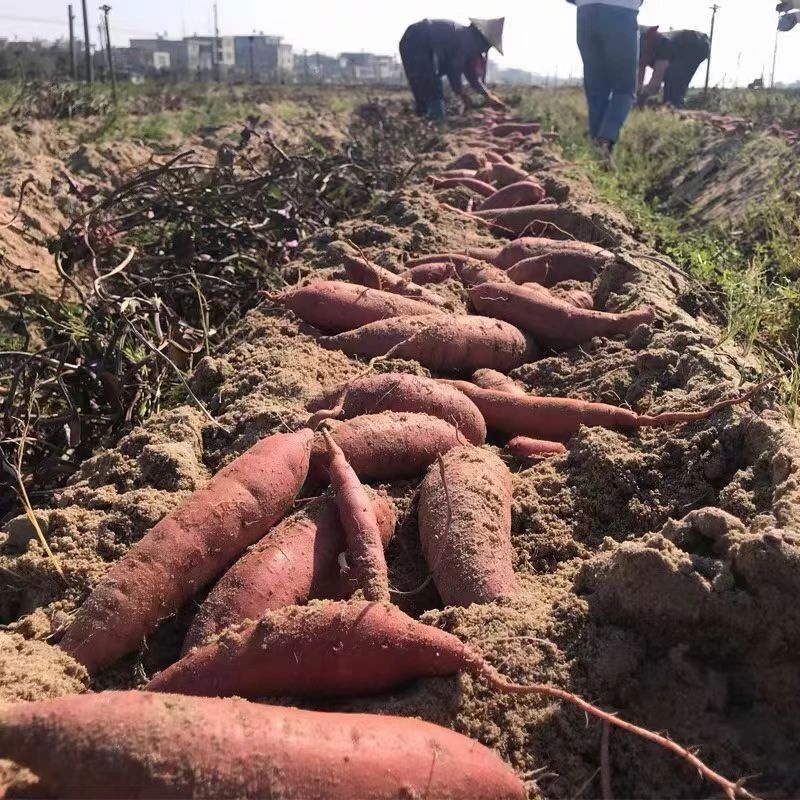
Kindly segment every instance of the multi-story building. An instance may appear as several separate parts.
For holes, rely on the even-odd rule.
[[[277,36],[268,36],[261,33],[245,36],[232,36],[233,44],[234,59],[237,74],[269,81],[276,81],[285,78],[293,71],[294,63],[292,45],[283,42],[283,37]]]
[[[380,55],[363,53],[342,53],[339,57],[340,64],[344,78],[358,82],[362,81],[369,82],[389,82],[399,79],[402,73],[400,65],[393,56]]]

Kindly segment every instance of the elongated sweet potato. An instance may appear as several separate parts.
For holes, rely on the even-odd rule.
[[[441,313],[441,310],[429,303],[379,290],[337,281],[323,281],[292,289],[270,297],[274,301],[282,304],[307,323],[325,332],[336,333],[353,329],[380,320],[398,317]]]
[[[557,289],[553,289],[553,296],[570,304],[579,309],[590,310],[594,310],[594,298],[591,293],[584,290],[576,289],[570,289],[562,293]]]
[[[474,603],[487,603],[513,594],[516,590],[511,539],[511,478],[508,468],[498,457],[486,450],[468,446],[452,449],[430,468],[420,487],[419,506],[419,532],[423,553],[440,596],[446,605],[468,606]]]
[[[404,797],[445,797],[454,800],[524,800],[527,791],[514,773],[492,750],[458,733],[414,719],[362,714],[325,713],[250,703],[244,700],[196,697],[133,691],[75,695],[39,702],[4,705],[0,719],[0,756],[25,766],[39,776],[42,789],[50,796],[110,800],[184,798],[221,798],[303,800],[393,799]],[[287,666],[292,657],[285,652]]]
[[[541,123],[519,123],[508,122],[495,125],[490,129],[490,134],[495,136],[506,137],[518,133],[522,134],[526,136],[537,134],[541,129]]]
[[[530,179],[526,179],[509,185],[497,191],[486,199],[480,206],[481,211],[513,208],[517,206],[535,205],[541,202],[546,196],[546,191],[542,185]]]
[[[342,384],[310,401],[306,407],[309,411],[317,412],[331,408],[333,418],[341,416],[347,419],[387,411],[421,413],[437,417],[451,423],[471,444],[480,445],[485,441],[486,433],[485,423],[477,407],[459,391],[436,380],[403,373],[386,373],[359,378],[348,383]]]
[[[489,223],[489,228],[495,233],[512,239],[526,235],[537,236],[537,235],[558,233],[562,226],[563,211],[559,205],[548,205],[540,203],[536,205],[519,206],[512,208],[496,208],[489,210],[472,212],[471,216]]]
[[[342,574],[338,560],[339,554],[346,550],[346,535],[340,521],[338,510],[332,498],[321,498],[310,503],[285,519],[257,543],[222,576],[195,615],[184,642],[183,651],[205,644],[226,628],[240,624],[247,620],[257,620],[268,611],[291,605],[304,604],[312,599],[346,599],[358,588],[353,576]],[[383,494],[372,493],[372,502],[384,546],[388,544],[394,531],[396,520],[394,508]]]
[[[412,258],[406,262],[406,271],[421,266],[439,263],[450,263],[454,265],[467,262],[472,259],[472,256],[464,253],[439,253]],[[499,248],[495,248],[491,252],[499,252]]]
[[[319,344],[328,349],[338,349],[350,355],[373,357],[382,356],[412,359],[431,369],[444,372],[469,372],[485,367],[508,371],[538,358],[538,351],[533,341],[514,326],[484,316],[443,314],[429,317],[408,317],[385,320],[334,336],[319,338]]]
[[[433,188],[439,190],[443,190],[459,188],[465,188],[475,192],[485,198],[491,197],[496,191],[494,187],[489,184],[474,178],[433,178]]]
[[[591,283],[613,255],[608,251],[591,254],[579,248],[562,248],[545,254],[524,259],[511,266],[507,271],[508,276],[516,283],[521,284],[535,282],[549,288],[562,281],[573,280]]]
[[[426,414],[385,412],[378,414],[360,416],[343,422],[330,421],[331,434],[359,478],[365,481],[386,481],[414,477],[423,473],[438,455],[464,443],[465,439],[453,426],[441,419]],[[318,435],[313,442],[309,480],[316,482],[327,481],[328,454],[323,438]]]
[[[587,256],[611,257],[611,253],[596,245],[574,240],[561,240],[532,236],[526,236],[517,239],[501,248],[473,248],[467,250],[467,255],[479,259],[487,261],[503,269],[509,269],[520,261],[531,257],[550,254],[564,250],[585,252]]]
[[[177,611],[180,606],[219,574],[250,545],[259,540],[288,510],[306,479],[311,451],[312,433],[308,429],[289,434],[277,434],[263,439],[214,476],[205,486],[195,492],[175,511],[159,522],[112,567],[81,607],[59,645],[93,674],[139,646],[142,640],[159,622]]]
[[[510,377],[493,369],[481,369],[474,372],[471,378],[472,383],[481,388],[509,392],[524,396],[528,393]]]
[[[478,170],[483,168],[486,164],[485,156],[480,152],[473,151],[464,153],[446,165],[446,170],[469,169],[473,169]]]
[[[455,178],[466,178],[475,177],[476,173],[476,169],[448,169],[439,174],[439,177],[444,179]]]
[[[706,409],[690,412],[666,412],[655,415],[640,415],[630,410],[604,404],[568,398],[524,396],[501,391],[483,389],[471,383],[462,381],[446,381],[462,391],[474,402],[484,417],[488,429],[514,436],[523,436],[550,441],[566,441],[576,434],[581,426],[600,427],[625,431],[632,431],[645,427],[664,427],[703,420],[724,409],[747,402],[766,384],[761,384],[735,398],[720,401]]]
[[[690,751],[666,737],[613,715],[560,688],[544,684],[521,685],[507,680],[456,637],[444,631],[416,622],[392,605],[360,602],[326,603],[275,612],[216,643],[198,649],[153,679],[147,688],[154,691],[200,694],[233,694],[254,697],[286,695],[320,697],[380,692],[424,676],[445,676],[464,671],[489,684],[494,690],[511,694],[544,696],[572,704],[588,715],[654,743],[683,759],[732,798],[755,799],[740,786],[715,772]],[[502,798],[505,784],[475,781],[463,795],[456,791],[453,783],[432,784],[432,776],[448,764],[436,761],[430,765],[430,778],[424,792],[424,797],[484,798],[484,786],[498,793],[486,796]],[[367,735],[360,720],[378,718],[347,716],[359,720],[357,729],[348,729],[343,719],[336,721],[346,727],[341,736],[361,742]],[[405,786],[399,793],[389,784],[390,793],[354,794],[354,797],[404,798],[414,791],[414,784]],[[478,747],[474,768],[484,775],[482,747]],[[332,733],[315,732],[327,746]],[[297,712],[301,714],[339,718],[344,715]],[[408,776],[414,778],[416,761],[408,763]],[[399,720],[383,717],[391,731]],[[346,765],[350,759],[338,754]],[[399,736],[407,732],[397,729]]]
[[[437,307],[443,307],[446,301],[438,295],[395,274],[352,253],[344,251],[339,253],[349,280],[361,285],[393,294],[416,299]]]
[[[519,326],[535,337],[537,341],[557,349],[564,349],[587,341],[596,336],[609,336],[631,333],[638,325],[651,323],[655,317],[652,307],[645,307],[626,313],[609,313],[579,308],[555,297],[551,293],[509,283],[489,283],[470,288],[470,300],[479,313],[498,318]]]
[[[491,164],[487,169],[489,173],[490,178],[487,182],[492,183],[501,189],[516,183],[528,180],[529,174],[525,170],[504,162]],[[476,177],[480,176],[479,172]]]
[[[521,461],[535,461],[540,459],[562,454],[567,452],[566,448],[562,443],[530,438],[530,437],[517,436],[508,442],[507,448],[510,454],[515,458]]]
[[[407,277],[416,283],[439,283],[449,279],[456,278],[467,286],[471,286],[487,282],[510,280],[504,271],[486,262],[466,258],[452,262],[426,263],[413,267],[402,273],[402,277]]]
[[[400,276],[420,285],[435,284],[439,284],[451,279],[458,279],[458,274],[456,266],[453,262],[442,261],[426,263],[404,270]]]

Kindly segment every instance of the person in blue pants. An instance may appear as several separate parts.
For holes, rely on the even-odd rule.
[[[577,6],[577,40],[584,66],[584,85],[589,115],[589,133],[601,156],[610,164],[612,151],[635,100],[637,86],[639,45],[638,12],[643,0],[567,0]]]

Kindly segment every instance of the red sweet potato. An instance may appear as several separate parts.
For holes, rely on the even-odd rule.
[[[482,153],[473,151],[463,154],[452,161],[446,166],[446,170],[470,169],[479,170],[486,166],[486,158]]]
[[[306,429],[290,434],[277,434],[263,439],[214,476],[205,486],[195,492],[176,510],[159,522],[112,567],[81,607],[60,643],[61,647],[93,674],[138,647],[145,636],[220,573],[250,545],[259,540],[288,510],[306,479],[313,433]]]
[[[327,451],[327,468],[331,487],[339,513],[339,517],[346,534],[348,563],[356,581],[366,600],[384,602],[390,602],[388,571],[380,527],[371,499],[343,452],[326,429],[322,433]]]
[[[516,587],[511,539],[511,477],[508,469],[498,457],[488,451],[470,446],[451,449],[437,464],[432,465],[421,485],[419,499],[419,532],[423,553],[440,596],[446,605],[468,606],[474,603],[487,603],[514,594]]]
[[[369,357],[383,356],[404,359],[413,359],[433,370],[444,372],[470,372],[483,367],[491,367],[505,372],[536,359],[538,352],[534,343],[517,328],[488,317],[469,315],[441,315],[429,317],[406,317],[380,321],[339,335],[319,338],[319,344],[328,349],[338,349],[348,354]]]
[[[419,285],[434,284],[439,284],[451,279],[458,279],[458,273],[456,269],[456,265],[452,262],[443,261],[441,262],[433,262],[421,264],[405,270],[399,275]]]
[[[436,380],[403,373],[386,373],[359,378],[340,385],[309,402],[305,408],[315,413],[331,408],[333,417],[342,416],[346,419],[389,411],[427,414],[449,422],[472,444],[479,445],[485,441],[486,433],[485,423],[477,407],[459,391]]]
[[[314,283],[271,296],[274,301],[282,304],[307,323],[322,331],[336,333],[354,329],[378,320],[400,317],[442,313],[439,309],[429,303],[378,290],[338,281],[325,281]]]
[[[416,719],[376,715],[320,712],[250,703],[244,700],[209,698],[131,691],[76,695],[38,702],[4,705],[0,726],[0,755],[32,770],[40,779],[40,791],[54,797],[110,800],[184,798],[220,798],[304,800],[394,799],[404,797],[449,798],[453,800],[522,800],[527,796],[523,784],[493,751],[460,734]],[[290,653],[284,653],[286,666],[292,661]]]
[[[485,150],[484,153],[486,160],[488,164],[504,163],[508,163],[504,157],[504,156],[492,150]]]
[[[340,521],[338,510],[332,498],[322,498],[313,501],[285,519],[255,545],[222,576],[195,615],[184,642],[183,651],[205,644],[225,629],[248,620],[257,620],[268,611],[291,605],[305,604],[312,599],[346,599],[358,588],[353,578],[341,572],[338,555],[346,550],[346,535]],[[372,502],[384,546],[388,544],[394,531],[396,520],[394,508],[383,494],[373,493]]]
[[[655,314],[651,306],[624,313],[609,313],[579,308],[555,297],[546,290],[541,291],[508,283],[489,283],[470,288],[470,300],[479,313],[493,316],[519,326],[534,336],[536,340],[551,347],[565,349],[585,342],[596,336],[611,336],[619,334],[629,334],[639,325],[652,323]]]
[[[329,421],[332,437],[341,448],[359,478],[365,481],[386,481],[414,477],[423,473],[438,455],[464,443],[465,439],[453,426],[437,417],[416,413],[383,412],[379,414],[361,416],[343,422]],[[314,440],[309,477],[310,481],[321,482],[327,480],[328,453],[322,437],[318,435]]]
[[[481,388],[509,392],[524,396],[528,393],[511,378],[495,370],[489,369],[481,369],[474,372],[471,378],[472,383]]]
[[[654,743],[680,757],[723,790],[727,797],[755,800],[747,791],[715,772],[690,751],[666,737],[607,712],[562,689],[544,684],[522,685],[508,681],[474,651],[448,632],[416,622],[392,605],[360,602],[326,603],[275,612],[216,643],[198,649],[156,677],[147,688],[153,691],[181,691],[185,706],[192,702],[184,694],[239,694],[251,697],[294,695],[321,697],[382,692],[419,677],[447,676],[464,671],[489,684],[495,690],[511,694],[544,696],[567,702],[591,716]],[[423,797],[480,798],[524,797],[503,793],[515,789],[499,783],[500,772],[491,772],[495,783],[475,779],[463,793],[456,791],[452,780],[443,782],[439,791],[432,778],[448,764],[437,751]],[[333,717],[346,729],[339,735],[346,740],[369,741],[366,721],[385,720],[388,729],[407,737],[407,731],[395,726],[413,721],[382,717],[295,712],[306,716]],[[381,792],[353,795],[382,798],[416,796],[413,783],[398,791],[390,784],[381,784]],[[332,731],[315,730],[324,753],[331,740],[339,738]],[[473,743],[477,750],[476,762],[469,765],[483,777],[483,747]],[[409,779],[416,775],[414,759],[407,766]],[[271,757],[275,745],[259,741]],[[346,720],[357,720],[356,728],[348,730]],[[320,797],[343,797],[348,795],[323,793]],[[348,756],[336,753],[345,764],[351,763]],[[427,724],[429,737],[439,729]],[[424,741],[429,746],[437,745],[437,739]],[[413,741],[408,744],[421,748],[424,743]],[[295,732],[282,719],[287,732]],[[364,770],[362,752],[358,764]],[[270,706],[248,706],[267,710]],[[282,791],[281,797],[295,797]]]
[[[471,178],[476,176],[476,170],[472,169],[449,169],[440,173],[439,177],[444,179],[457,178]]]
[[[481,211],[497,209],[507,209],[519,206],[535,205],[541,202],[546,194],[545,188],[533,180],[527,179],[509,185],[497,191],[486,199],[480,206]]]
[[[553,292],[554,297],[561,299],[579,309],[590,310],[594,310],[594,297],[588,291],[577,289],[570,289],[562,293],[556,288]]]
[[[473,248],[467,250],[466,255],[482,260],[488,261],[501,268],[508,269],[513,266],[521,260],[564,250],[580,250],[591,256],[608,253],[604,248],[589,243],[572,240],[557,240],[541,237],[528,236],[519,238],[501,248]]]
[[[470,216],[487,222],[492,231],[508,238],[515,238],[527,235],[538,235],[557,232],[562,228],[563,211],[559,205],[536,204],[511,208],[496,208],[489,210],[472,212]]]
[[[478,180],[474,178],[433,178],[433,188],[437,190],[443,190],[459,188],[465,188],[475,192],[485,198],[492,196],[496,191],[494,187],[487,183]]]
[[[490,133],[495,136],[504,137],[519,133],[527,136],[537,134],[541,129],[540,123],[514,123],[508,122],[495,125],[490,129]]]
[[[381,291],[412,298],[429,304],[435,307],[443,307],[446,301],[438,295],[395,274],[384,268],[370,262],[365,259],[348,252],[342,252],[341,257],[343,265],[349,279],[355,283]]]
[[[695,412],[666,412],[655,415],[640,415],[630,410],[604,404],[568,398],[524,396],[501,391],[483,389],[471,383],[460,381],[446,381],[462,391],[474,402],[484,417],[488,429],[514,436],[523,436],[550,441],[566,441],[576,434],[581,426],[633,431],[645,427],[663,427],[704,420],[723,409],[749,401],[766,384],[761,384],[735,398],[720,401],[709,407]]]
[[[467,262],[473,257],[463,253],[441,253],[415,257],[406,262],[406,266],[407,270],[420,266],[439,263],[450,263],[456,265]],[[499,252],[499,248],[495,248],[492,252]]]
[[[604,250],[594,253],[588,253],[582,248],[569,248],[552,249],[549,253],[520,260],[506,271],[508,275],[515,283],[521,284],[533,282],[549,287],[566,280],[573,280],[590,283],[606,265],[613,254]]]
[[[539,439],[534,439],[529,437],[517,436],[508,442],[507,448],[510,454],[515,458],[521,461],[535,461],[540,459],[562,454],[567,452],[566,448],[563,444]]]
[[[462,283],[466,286],[473,286],[489,282],[511,282],[505,272],[499,268],[485,262],[474,259],[464,263],[457,267],[459,277]]]

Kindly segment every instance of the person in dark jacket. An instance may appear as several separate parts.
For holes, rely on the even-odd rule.
[[[502,54],[502,37],[504,22],[503,18],[488,20],[471,19],[467,27],[448,20],[423,20],[408,27],[399,44],[402,63],[415,101],[416,112],[436,120],[445,117],[442,78],[447,77],[453,91],[469,107],[471,103],[463,82],[464,77],[472,89],[486,97],[495,107],[503,107],[503,103],[485,87],[487,53],[492,46]]]
[[[700,65],[710,57],[710,39],[705,33],[689,30],[681,30],[662,33],[655,27],[642,26],[641,33],[638,91],[640,105],[646,103],[649,98],[657,94],[663,85],[663,102],[677,108],[683,107],[689,86]],[[649,66],[652,70],[651,80],[645,86],[644,81],[646,70]]]

